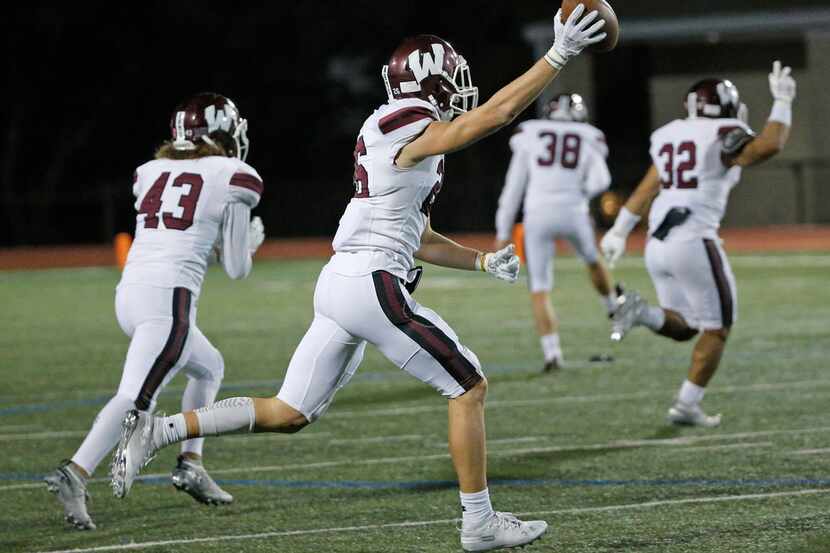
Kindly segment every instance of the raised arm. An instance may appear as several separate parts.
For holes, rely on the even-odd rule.
[[[432,122],[422,135],[401,149],[395,164],[403,168],[411,167],[430,156],[452,152],[463,148],[509,124],[518,115],[533,102],[564,66],[568,59],[579,54],[584,48],[605,38],[605,33],[597,34],[604,25],[604,20],[595,21],[599,15],[595,10],[580,20],[585,8],[581,3],[563,25],[560,18],[561,10],[555,15],[555,42],[547,54],[522,75],[501,89],[482,105],[458,117],[450,122]]]
[[[604,235],[600,243],[601,250],[612,269],[625,250],[627,238],[630,233],[645,214],[652,200],[657,196],[661,187],[660,178],[655,166],[653,164],[649,169],[625,204],[621,209],[612,228]]]
[[[765,127],[757,137],[743,129],[735,129],[724,136],[723,155],[726,164],[732,166],[736,165],[744,167],[760,163],[772,157],[781,151],[787,142],[789,137],[792,117],[792,103],[796,95],[796,84],[791,74],[791,67],[782,67],[780,61],[775,61],[769,77],[770,90],[774,100],[771,112]]]

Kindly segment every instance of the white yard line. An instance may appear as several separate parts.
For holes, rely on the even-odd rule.
[[[684,452],[693,451],[714,451],[721,450],[744,449],[765,448],[774,446],[774,442],[751,442],[747,443],[729,444],[720,445],[691,447],[673,450],[674,451]]]
[[[819,448],[815,449],[804,449],[794,450],[786,453],[792,455],[815,455],[830,454],[830,448]]]
[[[229,534],[212,536],[108,545],[85,548],[45,551],[41,553],[90,553],[110,551],[134,550],[188,544],[270,539],[274,538],[390,529],[399,528],[408,528],[450,524],[457,523],[457,519],[437,519],[435,520],[409,521],[382,524],[265,532],[245,534]],[[575,515],[593,513],[600,513],[668,506],[771,499],[775,498],[807,496],[830,493],[830,489],[805,489],[794,491],[703,497],[592,507],[588,507],[518,513],[518,516],[542,516]]]

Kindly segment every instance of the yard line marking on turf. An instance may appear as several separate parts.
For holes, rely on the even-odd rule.
[[[830,432],[830,426],[796,429],[759,431],[723,434],[714,434],[657,439],[621,440],[603,443],[576,445],[562,445],[506,450],[497,450],[487,453],[490,458],[530,455],[544,453],[558,453],[582,451],[636,449],[643,447],[664,447],[683,446],[716,441],[783,435]],[[250,473],[327,468],[346,466],[368,466],[419,461],[441,460],[451,458],[447,452],[427,455],[420,455],[366,459],[348,459],[279,465],[249,466],[212,469],[211,475],[223,474]],[[153,480],[169,477],[168,473],[152,473],[138,476],[137,480]],[[7,486],[0,486],[0,492],[7,490],[32,488],[37,486],[15,484]],[[109,478],[95,478],[87,482],[98,483],[109,482]],[[24,479],[19,476],[13,476],[17,479]],[[688,450],[684,448],[677,451]]]
[[[387,443],[403,441],[420,440],[424,438],[424,435],[418,434],[408,434],[404,435],[382,436],[360,438],[331,439],[327,444],[334,445],[360,444],[383,443]]]
[[[723,450],[740,449],[763,448],[774,446],[774,442],[753,442],[745,443],[729,444],[706,446],[698,446],[690,447],[674,450],[673,451],[685,452],[690,451],[710,451]]]
[[[428,526],[456,524],[459,519],[454,518],[366,525],[275,531],[245,534],[230,534],[192,538],[126,543],[83,548],[43,551],[39,553],[94,553],[108,551],[132,550],[177,545],[268,539],[284,537],[403,528],[414,528]],[[799,497],[830,493],[830,489],[804,489],[795,491],[719,496],[708,496],[692,498],[661,500],[637,503],[526,512],[516,516],[541,516],[574,515],[610,512],[668,506],[725,502],[761,500],[788,497]]]
[[[804,449],[794,450],[786,453],[793,455],[808,455],[823,454],[830,453],[830,448],[818,448],[816,449]]]

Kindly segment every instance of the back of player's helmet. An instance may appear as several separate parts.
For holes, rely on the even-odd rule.
[[[469,67],[464,58],[446,41],[434,35],[418,35],[404,39],[392,54],[387,65],[383,65],[382,74],[389,99],[418,98],[431,103],[437,108],[443,120],[451,120],[454,116],[474,109],[478,103],[478,88],[473,86]]]
[[[561,93],[552,98],[544,107],[544,116],[550,120],[564,121],[585,122],[588,118],[588,110],[581,95],[573,93]]]
[[[189,98],[177,106],[171,118],[170,126],[173,140],[172,147],[176,150],[184,151],[195,150],[200,142],[222,147],[229,157],[236,157],[244,161],[248,155],[249,141],[247,137],[247,120],[241,118],[238,110],[235,105],[229,98],[217,93],[199,93]]]
[[[740,101],[738,90],[731,81],[724,79],[707,78],[697,82],[689,88],[684,99],[684,105],[689,118],[705,117],[710,118],[737,118],[745,107]]]

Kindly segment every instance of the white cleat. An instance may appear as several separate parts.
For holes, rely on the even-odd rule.
[[[204,504],[213,505],[229,504],[233,502],[233,496],[221,488],[211,477],[201,463],[179,456],[177,460],[177,465],[171,476],[172,482],[176,489],[187,493],[196,500]]]
[[[706,428],[714,428],[719,426],[721,422],[721,414],[710,416],[704,413],[699,404],[692,405],[676,400],[674,404],[669,408],[667,415],[667,420],[671,423],[677,425],[699,426]]]
[[[626,291],[624,295],[619,296],[617,306],[611,317],[612,326],[611,341],[621,341],[625,336],[638,321],[643,311],[647,305],[646,301],[635,291]]]
[[[94,530],[97,526],[88,514],[86,504],[89,497],[85,480],[72,469],[69,461],[64,461],[56,470],[44,477],[48,491],[56,495],[58,500],[64,508],[64,519],[78,530]]]
[[[462,525],[460,538],[462,547],[465,551],[475,552],[528,545],[542,536],[548,528],[548,524],[543,521],[521,521],[510,513],[494,512],[491,516],[479,525],[472,527]]]
[[[157,423],[162,418],[151,415],[146,412],[133,409],[127,412],[122,423],[122,435],[114,455],[111,469],[113,494],[119,498],[124,498],[129,492],[134,481],[140,470],[152,460],[159,447],[155,437],[155,430]]]

